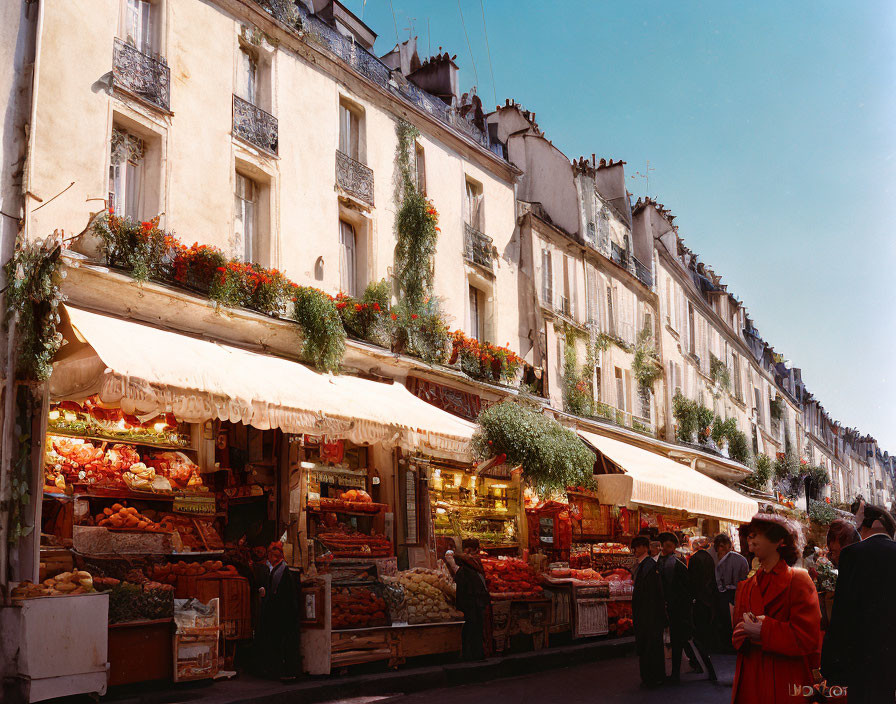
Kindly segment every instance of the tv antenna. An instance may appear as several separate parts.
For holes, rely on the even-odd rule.
[[[411,17],[407,17],[408,26],[404,28],[408,30],[408,37],[409,41],[412,38],[414,30],[414,23],[417,18]]]
[[[644,179],[645,183],[645,196],[649,195],[649,173],[657,169],[650,167],[650,161],[647,159],[646,164],[645,172],[643,174],[637,171],[632,175],[629,176],[630,179],[635,179],[640,178]]]

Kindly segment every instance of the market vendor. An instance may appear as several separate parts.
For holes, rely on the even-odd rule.
[[[484,635],[486,613],[489,603],[489,594],[486,584],[484,570],[478,556],[480,549],[480,542],[475,537],[462,540],[463,554],[454,554],[450,551],[446,553],[445,560],[456,582],[456,606],[464,615],[464,625],[462,629],[462,657],[466,660],[485,660]]]
[[[261,610],[259,622],[259,629],[256,640],[266,675],[279,678],[284,681],[295,679],[300,673],[299,600],[298,588],[284,558],[282,542],[272,542],[268,548],[267,555],[270,572],[267,585],[262,590]]]

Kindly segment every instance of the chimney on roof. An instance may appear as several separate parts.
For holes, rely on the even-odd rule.
[[[394,49],[387,54],[381,57],[381,61],[392,70],[397,70],[406,77],[422,66],[417,51],[417,38],[414,37],[396,45]]]
[[[458,76],[458,67],[455,62],[456,55],[450,56],[447,52],[443,53],[440,46],[439,51],[435,56],[431,57],[406,76],[416,85],[423,90],[438,97],[450,106],[457,106],[459,97]]]
[[[595,185],[600,195],[610,202],[623,217],[628,225],[631,226],[631,206],[625,186],[624,161],[612,162],[607,163],[601,158],[600,167],[597,171],[595,177]]]

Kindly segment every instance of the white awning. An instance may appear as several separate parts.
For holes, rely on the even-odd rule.
[[[687,466],[655,453],[614,439],[579,430],[579,435],[625,473],[600,475],[596,477],[599,500],[605,504],[633,507],[645,506],[685,511],[690,514],[746,523],[759,511],[757,502],[744,496]]]
[[[50,381],[50,394],[55,400],[78,399],[97,393],[103,403],[120,405],[128,414],[170,411],[187,422],[201,422],[213,418],[246,424],[261,429],[279,428],[288,433],[325,435],[358,443],[384,443],[465,460],[470,459],[470,440],[476,426],[420,400],[400,384],[389,384],[352,377],[321,374],[296,362],[171,332],[66,306],[71,328],[72,344],[63,347]]]

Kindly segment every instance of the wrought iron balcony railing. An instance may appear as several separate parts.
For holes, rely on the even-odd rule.
[[[649,267],[648,267],[635,257],[633,255],[631,258],[634,265],[635,273],[636,277],[649,288],[652,287],[652,273]]]
[[[277,154],[278,148],[278,122],[277,118],[247,101],[233,94],[233,134],[238,137],[272,154]]]
[[[112,78],[113,86],[123,90],[165,111],[170,110],[170,70],[164,60],[147,55],[120,39],[115,38],[113,49],[113,65]]]
[[[610,242],[610,257],[613,262],[622,267],[628,269],[629,266],[628,255],[627,251],[614,242]]]
[[[372,206],[374,205],[374,175],[372,169],[338,150],[336,150],[336,181],[338,186],[351,195]]]
[[[492,239],[465,222],[464,243],[464,257],[467,261],[485,268],[491,271],[493,267]]]

